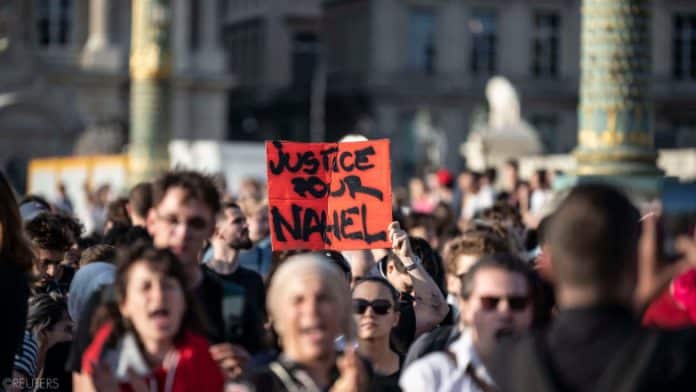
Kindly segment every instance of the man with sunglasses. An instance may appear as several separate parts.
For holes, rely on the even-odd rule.
[[[405,391],[442,391],[485,392],[498,390],[485,364],[493,353],[501,337],[522,332],[531,326],[533,318],[532,294],[533,280],[532,272],[526,264],[516,257],[509,254],[497,254],[483,257],[463,276],[461,284],[460,302],[462,330],[461,336],[444,351],[436,352],[412,363],[404,372],[400,380],[400,386]]]

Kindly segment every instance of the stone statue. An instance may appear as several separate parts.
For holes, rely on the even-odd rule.
[[[482,170],[491,166],[498,166],[509,158],[539,154],[543,152],[542,146],[536,132],[532,126],[522,119],[518,93],[506,77],[496,76],[489,80],[486,87],[486,95],[489,107],[488,122],[471,130],[467,141],[463,147],[462,152],[466,159],[468,167],[475,170]]]

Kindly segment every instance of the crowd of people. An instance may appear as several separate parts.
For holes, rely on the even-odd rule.
[[[495,170],[462,172],[456,177],[445,168],[411,180],[407,190],[394,190],[394,221],[386,228],[391,249],[272,252],[268,209],[263,183],[248,180],[236,195],[229,195],[216,179],[195,171],[175,170],[133,187],[126,196],[109,200],[103,187],[92,193],[91,202],[99,207],[97,230],[86,234],[83,223],[70,213],[72,205],[64,189],[53,203],[35,194],[19,198],[0,172],[0,305],[5,315],[0,334],[0,390],[151,391],[600,391],[690,391],[696,389],[696,333],[689,328],[696,323],[696,242],[693,236],[676,241],[682,257],[666,265],[660,261],[657,212],[641,213],[621,191],[604,184],[579,185],[554,203],[547,171],[536,171],[528,183],[520,179],[516,161],[506,162],[500,181]]]

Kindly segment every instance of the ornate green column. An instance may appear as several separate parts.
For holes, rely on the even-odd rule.
[[[132,0],[131,52],[129,66],[131,79],[130,94],[130,135],[129,158],[129,182],[133,184],[140,181],[151,179],[169,168],[168,149],[170,138],[170,80],[172,65],[170,50],[170,33],[171,11],[170,0]]]
[[[649,0],[582,0],[581,74],[578,146],[575,152],[578,166],[577,171],[580,180],[598,178],[614,179],[624,183],[645,181],[655,183],[654,179],[662,176],[656,165],[657,156],[653,143],[653,111],[650,95],[651,61]],[[642,188],[639,184],[631,188]]]

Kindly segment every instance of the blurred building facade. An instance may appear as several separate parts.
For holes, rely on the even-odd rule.
[[[329,104],[328,128],[339,128],[359,124],[365,115],[371,118],[370,130],[392,137],[396,150],[410,155],[411,159],[399,159],[394,170],[412,171],[417,163],[428,159],[422,145],[445,138],[445,158],[441,163],[453,168],[460,167],[459,144],[485,115],[485,83],[492,75],[502,75],[510,80],[521,96],[522,116],[536,128],[547,153],[567,153],[576,145],[580,46],[580,0],[481,0],[459,1],[417,0],[326,0],[324,4],[324,38],[328,52],[330,101],[342,102],[341,112],[352,111],[346,118],[332,112]],[[679,0],[652,1],[652,65],[656,144],[660,148],[696,146],[696,2]],[[423,110],[428,112],[432,123],[430,134],[421,131],[417,123]]]
[[[580,46],[580,0],[171,0],[174,63],[172,99],[172,137],[181,139],[258,140],[273,138],[308,140],[313,83],[319,76],[318,65],[326,65],[326,140],[336,140],[345,133],[360,132],[370,137],[390,137],[394,146],[394,177],[411,174],[418,166],[442,164],[454,169],[462,167],[459,149],[471,129],[486,118],[485,84],[493,74],[507,77],[520,92],[522,116],[537,129],[548,153],[568,153],[576,144]],[[92,152],[96,149],[120,149],[128,133],[128,67],[131,9],[129,0],[8,0],[0,8],[0,166],[14,170],[31,157]],[[696,146],[696,2],[684,0],[652,1],[653,96],[656,110],[656,143],[659,148]]]
[[[124,153],[128,132],[130,78],[128,68],[131,34],[131,0],[7,0],[0,5],[0,128],[0,167],[7,170],[21,190],[27,161],[35,157],[75,154]],[[227,66],[227,60],[220,34],[225,3],[212,0],[171,0],[171,6],[165,17],[171,18],[172,32],[173,71],[171,100],[172,110],[171,133],[174,138],[225,140],[227,128],[227,97],[235,81]]]

